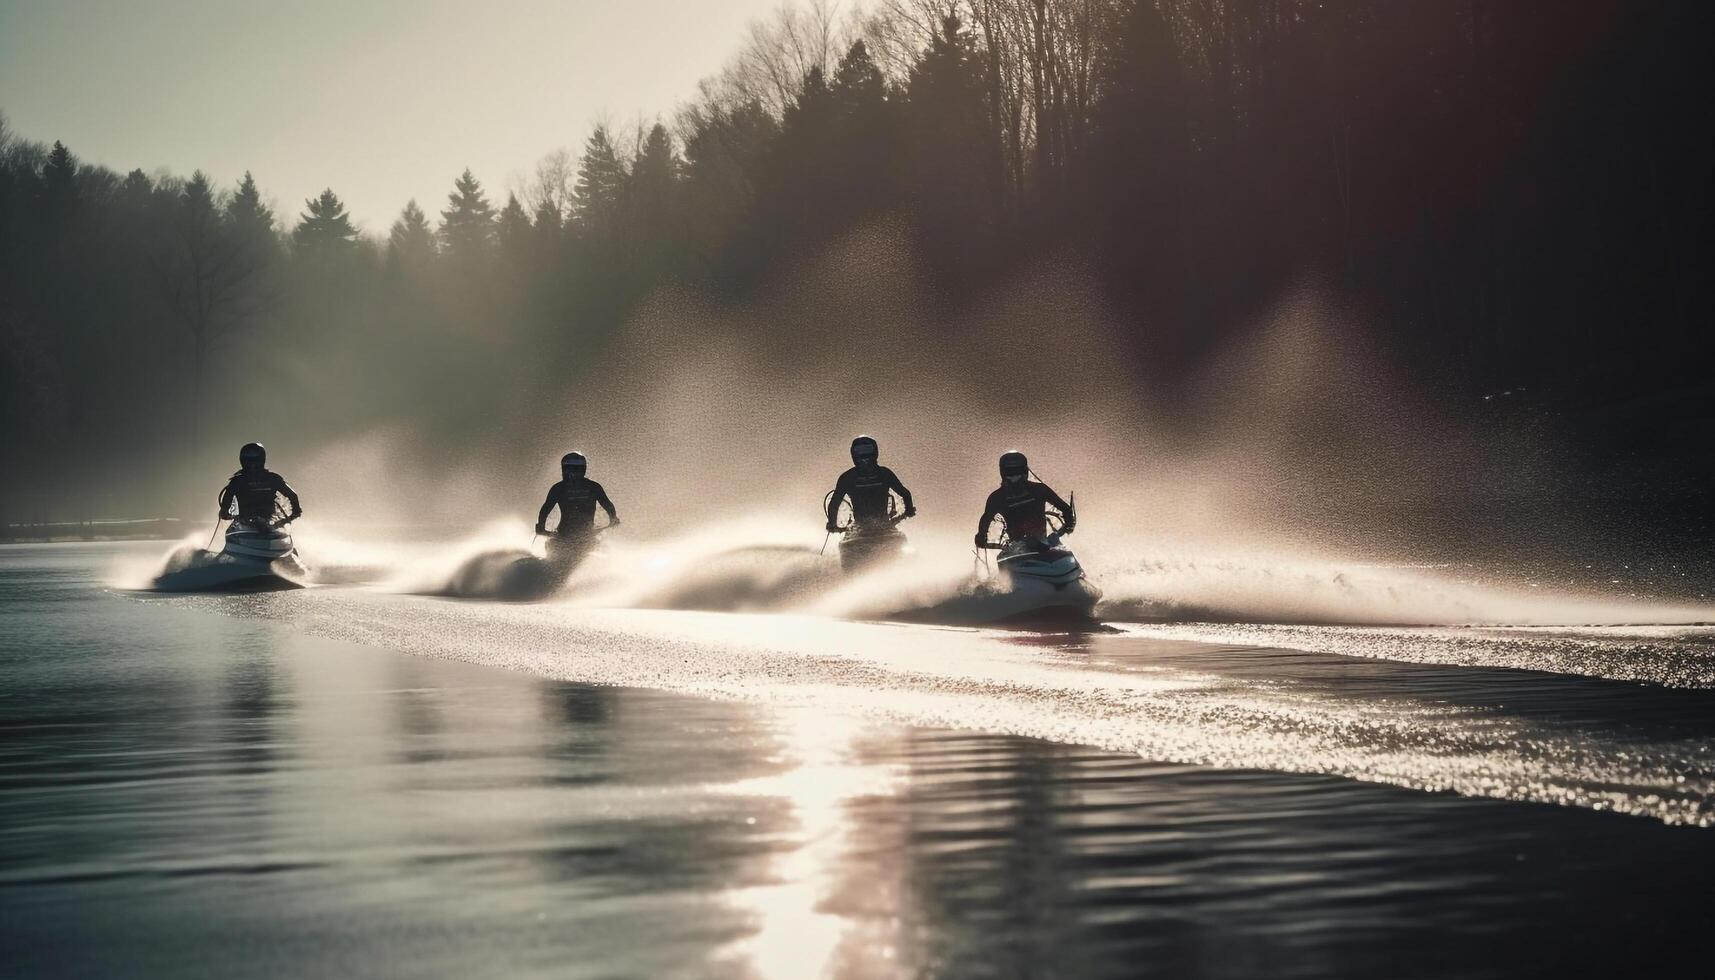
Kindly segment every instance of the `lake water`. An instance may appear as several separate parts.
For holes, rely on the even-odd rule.
[[[1715,857],[1715,671],[1707,629],[1651,627],[1521,631],[1157,624],[1078,636],[845,622],[814,616],[493,604],[338,586],[256,596],[157,596],[113,588],[115,561],[161,551],[159,544],[0,547],[0,972],[7,976],[1256,976],[1500,976],[1640,972],[1701,957]]]

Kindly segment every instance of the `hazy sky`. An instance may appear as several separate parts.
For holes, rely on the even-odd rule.
[[[42,141],[63,140],[80,158],[119,170],[168,168],[182,175],[200,167],[227,188],[248,168],[285,216],[294,221],[306,198],[331,185],[366,229],[381,232],[413,196],[435,218],[454,177],[468,165],[501,202],[511,181],[529,173],[539,156],[561,145],[577,151],[598,117],[623,125],[670,112],[738,48],[746,23],[775,9],[780,0],[498,0],[486,3],[439,0],[0,0],[0,108],[20,135]]]

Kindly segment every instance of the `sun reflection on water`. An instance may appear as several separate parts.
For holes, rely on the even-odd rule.
[[[789,767],[774,775],[727,785],[721,789],[734,795],[780,800],[789,805],[793,823],[773,844],[776,850],[766,884],[734,890],[725,899],[752,917],[756,930],[726,950],[723,958],[743,962],[757,977],[813,977],[843,972],[840,965],[852,959],[892,961],[898,949],[892,933],[901,916],[873,906],[878,894],[864,894],[862,948],[850,948],[859,931],[853,907],[837,898],[844,866],[850,861],[857,825],[850,808],[857,799],[894,794],[903,780],[902,766],[861,763],[857,747],[866,738],[888,738],[872,722],[804,707],[784,710],[779,716],[777,760]]]

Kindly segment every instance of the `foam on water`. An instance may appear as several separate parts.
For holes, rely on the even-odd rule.
[[[1693,624],[1715,622],[1715,604],[1653,600],[1616,587],[1611,594],[1566,594],[1536,582],[1489,574],[1480,580],[1471,569],[1410,567],[1268,551],[1156,550],[1150,544],[1093,537],[1072,539],[1093,581],[1106,594],[1097,616],[1107,621],[1167,624],[1219,623],[1348,626],[1533,626]],[[913,547],[907,559],[854,575],[839,574],[834,545],[798,523],[762,513],[655,538],[627,527],[603,537],[599,551],[579,567],[556,596],[582,607],[806,612],[845,619],[895,619],[970,622],[959,613],[992,574],[972,553],[964,534],[936,526],[907,526]],[[493,522],[462,538],[449,541],[402,540],[383,531],[355,534],[325,529],[307,520],[293,529],[316,584],[371,584],[394,592],[452,595],[473,566],[542,551],[525,522],[514,517]],[[157,563],[130,561],[109,576],[115,587],[138,588],[204,542],[187,537]],[[1318,636],[1316,649],[1338,652],[1330,635],[1288,631],[1280,637]],[[1210,631],[1200,634],[1248,642],[1243,631]]]
[[[582,682],[648,687],[701,695],[838,711],[913,723],[1022,735],[1138,753],[1146,758],[1232,767],[1332,774],[1420,789],[1612,810],[1679,824],[1715,825],[1715,745],[1708,737],[1649,741],[1498,706],[1464,707],[1419,694],[1407,675],[1366,691],[1293,682],[1286,674],[1235,670],[1215,652],[1204,668],[1152,663],[1150,657],[1187,647],[1135,637],[1097,640],[1132,652],[1122,669],[1102,668],[1055,640],[1041,647],[1016,642],[1019,635],[976,630],[842,622],[804,615],[743,615],[580,608],[564,603],[525,606],[461,603],[347,590],[314,590],[294,595],[198,601],[217,611],[282,619],[315,634]]]
[[[1694,626],[1548,628],[1542,627],[1424,627],[1408,628],[1209,623],[1125,624],[1122,628],[1131,635],[1205,643],[1284,648],[1337,655],[1446,666],[1491,667],[1559,673],[1686,688],[1715,688],[1715,630]]]

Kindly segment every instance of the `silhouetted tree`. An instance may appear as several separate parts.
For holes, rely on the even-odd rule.
[[[483,192],[480,183],[467,168],[455,182],[453,191],[449,193],[449,207],[441,212],[443,218],[440,234],[450,258],[467,265],[485,257],[493,242],[495,231],[495,213]]]
[[[537,207],[532,227],[538,234],[538,238],[543,241],[555,241],[562,231],[562,213],[559,207],[550,201],[544,201]]]
[[[633,163],[625,191],[629,258],[643,283],[667,270],[677,268],[683,238],[678,218],[680,212],[679,187],[681,165],[666,127],[658,122],[650,128]]]
[[[251,173],[247,171],[226,204],[226,217],[234,233],[235,240],[251,247],[271,252],[278,243],[274,213],[262,200],[260,191]]]
[[[530,220],[515,194],[509,194],[507,202],[498,215],[495,225],[498,246],[504,269],[522,273],[526,267],[531,229]]]
[[[154,189],[153,181],[140,169],[134,169],[127,174],[120,188],[120,200],[124,206],[139,211],[147,206]]]
[[[200,175],[111,171],[0,127],[0,494],[87,483],[59,444],[101,446],[144,468],[185,431],[182,413],[217,396],[248,420],[291,401],[295,425],[330,439],[391,415],[437,432],[436,453],[526,437],[490,423],[603,367],[603,353],[641,299],[662,282],[688,282],[717,304],[764,292],[860,224],[882,217],[911,234],[921,279],[953,314],[1045,256],[1076,261],[1112,311],[1114,359],[1130,365],[1164,405],[1213,352],[1245,337],[1286,290],[1310,282],[1396,364],[1428,377],[1441,405],[1465,406],[1465,393],[1526,387],[1546,404],[1588,408],[1672,383],[1700,393],[1710,344],[1705,323],[1711,152],[1701,119],[1711,68],[1696,4],[1588,0],[1571,3],[1377,3],[1361,0],[875,0],[855,19],[829,0],[784,7],[742,38],[735,59],[666,124],[620,139],[596,126],[578,154],[551,152],[498,214],[468,171],[455,183],[437,233],[413,201],[391,227],[384,264],[330,189],[307,203],[290,230],[290,254],[265,263],[285,240],[250,174],[226,197]],[[803,325],[756,322],[741,343],[762,349]],[[961,337],[930,317],[923,339],[959,355]],[[506,384],[472,381],[488,363],[505,363]],[[244,345],[215,342],[239,323],[257,326]],[[21,426],[53,428],[53,441],[17,435]]]
[[[1002,138],[993,127],[974,37],[954,14],[943,18],[906,82],[905,113],[909,198],[928,260],[946,272],[996,257],[1004,245],[997,236],[1007,217]]]
[[[263,290],[261,276],[270,258],[260,247],[239,237],[239,230],[225,217],[208,178],[198,170],[179,193],[164,249],[158,254],[156,271],[168,308],[189,337],[192,369],[191,418],[190,430],[193,459],[200,458],[208,371],[214,346],[223,336],[249,323],[259,311]]]
[[[274,231],[274,214],[262,201],[259,190],[251,173],[247,170],[228,204],[227,213],[239,233],[246,236],[272,235]]]
[[[772,148],[761,223],[784,249],[798,247],[827,233],[833,223],[824,209],[825,195],[836,166],[834,144],[839,114],[820,67],[809,70],[794,101],[783,111],[779,136]]]
[[[76,181],[77,163],[70,151],[59,140],[55,142],[41,173],[41,187],[43,199],[49,215],[56,220],[64,220],[75,205],[77,197]]]
[[[685,134],[685,228],[700,275],[731,276],[742,271],[745,276],[764,261],[755,220],[760,185],[766,178],[766,164],[778,134],[778,124],[757,101],[745,102],[729,108],[707,100],[686,110],[681,126]]]
[[[887,85],[864,40],[856,40],[839,62],[828,92],[838,118],[834,151],[836,159],[831,177],[832,205],[845,211],[835,220],[847,221],[884,208],[896,201],[900,142],[895,107],[888,98]]]
[[[300,222],[293,232],[293,240],[300,253],[311,258],[331,257],[354,245],[357,239],[357,230],[351,223],[348,211],[330,187],[317,197],[306,201],[306,209],[300,217]]]
[[[1198,246],[1191,241],[1198,215],[1191,212],[1193,144],[1191,136],[1186,73],[1168,23],[1155,0],[1128,0],[1100,70],[1103,95],[1097,111],[1098,126],[1089,170],[1091,188],[1102,188],[1105,193],[1085,195],[1084,222],[1106,235],[1102,253],[1114,266],[1115,282],[1133,292],[1135,303],[1152,305],[1166,323],[1186,324],[1195,286]],[[1121,187],[1129,189],[1121,195],[1106,190]]]
[[[620,210],[626,175],[605,126],[597,125],[587,141],[579,166],[572,199],[571,214],[573,223],[584,232],[602,234],[610,232],[616,224]]]
[[[427,269],[436,255],[436,241],[425,214],[414,199],[407,202],[389,231],[388,258],[393,268],[415,274],[420,273]]]

